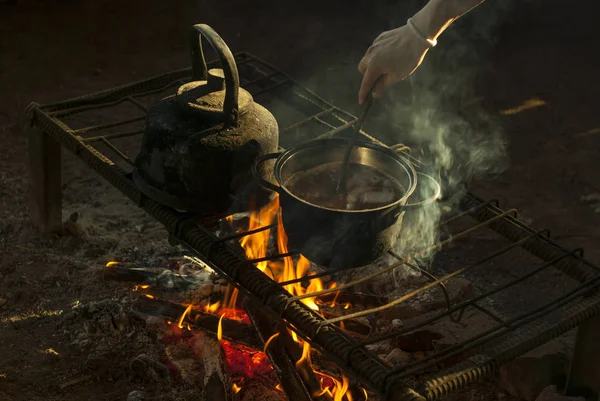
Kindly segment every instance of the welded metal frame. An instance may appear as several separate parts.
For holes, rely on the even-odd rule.
[[[177,212],[145,197],[132,182],[130,173],[117,165],[112,159],[95,148],[95,143],[102,143],[129,166],[134,163],[112,141],[119,138],[141,134],[141,130],[93,136],[87,134],[144,119],[136,117],[118,123],[102,124],[73,130],[64,123],[63,118],[84,111],[108,108],[126,101],[145,113],[146,107],[136,99],[186,82],[192,71],[185,69],[105,91],[50,105],[31,104],[28,110],[34,126],[30,143],[31,187],[37,190],[32,193],[32,215],[39,226],[47,232],[60,230],[60,144],[70,150],[129,198],[163,224],[174,239],[183,244],[247,295],[259,300],[270,314],[296,330],[300,336],[309,341],[352,377],[387,399],[432,400],[492,372],[500,365],[564,333],[600,312],[600,295],[596,292],[600,281],[600,269],[582,258],[581,251],[564,249],[550,239],[547,232],[533,230],[518,220],[515,210],[503,211],[494,201],[486,202],[469,193],[460,204],[463,212],[445,222],[468,216],[479,223],[450,239],[487,227],[513,242],[505,251],[518,247],[527,250],[544,262],[533,274],[552,267],[581,283],[576,289],[535,310],[508,320],[499,317],[478,302],[495,291],[488,291],[458,305],[450,305],[443,282],[459,273],[455,273],[439,278],[423,271],[432,282],[413,294],[437,285],[444,291],[448,309],[438,314],[434,319],[449,318],[458,322],[467,307],[474,307],[497,322],[497,326],[464,342],[398,369],[392,369],[363,346],[376,340],[359,342],[337,328],[336,323],[362,313],[328,319],[323,318],[304,306],[301,297],[293,297],[282,288],[282,283],[276,283],[252,266],[256,262],[244,259],[227,243],[248,233],[221,239],[191,216]],[[242,86],[255,88],[250,92],[256,97],[265,93],[282,96],[294,107],[303,108],[307,118],[282,129],[282,135],[310,122],[320,123],[326,130],[319,138],[346,134],[356,118],[337,108],[301,86],[291,78],[247,53],[236,54],[237,65],[253,65],[260,75],[252,79],[242,79]],[[470,359],[446,371],[430,377],[414,389],[409,387],[406,380],[412,375],[453,356],[469,353]],[[589,338],[595,327],[593,318],[581,327],[579,339]],[[585,383],[581,367],[577,364],[572,368],[571,383]],[[566,317],[558,323],[543,321],[543,317],[559,309]],[[575,361],[582,360],[589,371],[590,362],[583,358],[579,341]],[[418,329],[422,325],[396,330],[395,336]],[[398,265],[418,266],[393,254],[398,260]],[[461,270],[469,270],[495,256],[491,256]],[[527,279],[529,274],[509,282],[506,287]],[[265,259],[288,257],[292,255],[274,255]],[[363,132],[366,138],[381,143]],[[420,162],[411,158],[418,168]],[[488,344],[483,352],[476,351]],[[435,245],[443,247],[449,241]],[[410,158],[410,153],[405,149],[405,155]],[[310,277],[324,276],[330,272]]]

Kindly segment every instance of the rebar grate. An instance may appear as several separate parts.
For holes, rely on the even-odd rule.
[[[461,212],[448,217],[442,223],[445,235],[438,243],[422,252],[439,251],[434,263],[425,269],[417,263],[419,253],[404,258],[390,251],[390,264],[334,288],[300,296],[292,296],[283,289],[284,285],[307,281],[341,272],[346,269],[325,272],[278,284],[256,269],[248,269],[249,264],[295,256],[291,253],[252,260],[242,260],[229,244],[261,230],[273,229],[273,225],[221,238],[189,216],[162,206],[144,197],[131,181],[132,160],[139,149],[146,109],[189,78],[191,70],[185,69],[102,92],[46,106],[31,104],[29,111],[38,127],[76,154],[126,195],[165,225],[172,235],[243,291],[261,301],[273,315],[281,319],[353,377],[387,399],[403,394],[409,399],[419,399],[417,393],[429,400],[433,400],[494,370],[498,366],[577,326],[580,322],[598,312],[600,297],[595,291],[600,281],[600,269],[583,259],[582,250],[567,250],[552,241],[547,231],[534,231],[519,220],[515,210],[503,211],[495,201],[484,201],[468,193],[461,202]],[[280,124],[280,143],[283,148],[305,140],[346,134],[355,120],[354,116],[330,104],[266,63],[246,53],[236,55],[242,86],[274,114]],[[429,280],[427,284],[410,289],[382,305],[325,319],[305,307],[300,301],[305,298],[331,294],[370,282],[397,269],[417,271]],[[368,348],[382,341],[394,341],[406,335],[437,325],[441,327],[466,326],[464,337],[457,342],[397,368],[389,367]],[[351,337],[337,327],[340,323],[377,314],[431,296],[437,291],[445,310],[426,311],[417,319],[408,319],[405,325],[385,334],[365,340]],[[479,291],[467,299],[452,299],[447,286],[459,277],[467,278]],[[560,295],[552,299],[545,299],[551,286]],[[419,168],[420,162],[410,156],[410,150],[404,147],[403,152]],[[468,326],[474,321],[486,323],[476,327]],[[377,140],[364,133],[365,137],[380,144]]]

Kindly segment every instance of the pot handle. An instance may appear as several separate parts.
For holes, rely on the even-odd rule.
[[[415,209],[434,202],[441,198],[441,192],[442,192],[440,183],[432,177],[428,175],[423,173],[417,172],[417,190],[419,186],[419,184],[423,180],[420,178],[425,178],[431,181],[435,187],[434,192],[431,196],[418,202],[412,203],[408,203],[403,206],[403,209]]]
[[[415,209],[434,202],[441,199],[441,192],[442,194],[441,184],[437,180],[430,176],[424,173],[416,172],[417,176],[417,188],[422,180],[418,178],[418,177],[422,177],[432,181],[433,185],[435,188],[433,195],[429,197],[418,202],[412,203],[408,203],[402,207],[405,209]],[[410,148],[402,144],[397,144],[389,147],[394,151],[399,153],[401,152],[410,151]]]
[[[280,193],[281,189],[279,186],[272,183],[263,178],[261,174],[258,169],[260,165],[269,160],[275,159],[281,155],[281,153],[269,153],[271,154],[266,154],[258,157],[252,166],[251,171],[254,179],[262,186],[275,192]]]
[[[209,26],[205,24],[195,24],[190,34],[190,52],[192,64],[192,77],[193,81],[199,81],[208,80],[208,72],[202,47],[202,37],[204,37],[214,50],[220,59],[224,75],[225,87],[225,96],[223,106],[223,114],[228,125],[233,126],[238,126],[239,109],[238,108],[238,99],[240,82],[239,75],[235,59],[230,49],[221,37]]]

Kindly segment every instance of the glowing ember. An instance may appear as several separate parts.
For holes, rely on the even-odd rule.
[[[273,372],[269,359],[265,353],[239,344],[232,343],[226,340],[222,340],[221,343],[224,351],[229,372],[234,376],[238,375],[250,379],[259,376],[270,379]]]

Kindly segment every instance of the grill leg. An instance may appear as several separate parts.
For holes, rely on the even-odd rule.
[[[33,222],[45,233],[60,233],[62,229],[62,212],[61,175],[61,147],[59,143],[39,129],[32,127],[29,131],[28,139],[29,155],[29,169],[30,211]]]
[[[597,397],[600,393],[600,315],[597,315],[584,322],[578,327],[573,357],[567,385],[566,394],[574,396]]]

